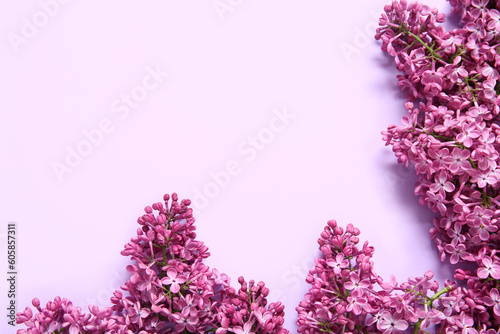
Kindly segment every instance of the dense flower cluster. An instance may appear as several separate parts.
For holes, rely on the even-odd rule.
[[[456,29],[447,33],[437,22],[443,22],[443,16],[435,11],[416,3],[409,5],[402,1],[388,5],[380,23],[382,27],[377,30],[377,38],[383,40],[382,48],[395,58],[397,66],[404,74],[397,76],[402,89],[408,91],[407,115],[403,117],[401,126],[391,125],[387,131],[383,132],[386,143],[391,145],[399,161],[408,164],[412,161],[419,179],[415,192],[421,196],[419,201],[442,215],[442,219],[436,219],[432,234],[437,240],[442,256],[450,255],[451,263],[462,261],[481,262],[485,255],[495,258],[494,252],[498,247],[498,233],[500,170],[498,165],[500,142],[500,128],[498,124],[497,83],[500,60],[497,49],[500,38],[492,33],[498,29],[491,23],[495,20],[500,23],[500,11],[484,8],[480,15],[476,11],[476,6],[468,15],[475,15],[476,19],[466,24],[464,29]],[[471,28],[471,24],[481,24],[480,33]]]
[[[499,2],[484,0],[450,0],[455,12],[460,15],[463,27],[447,31],[440,25],[444,20],[444,15],[421,4],[396,1],[385,7],[376,36],[382,43],[382,49],[394,58],[398,69],[403,73],[398,76],[398,83],[406,93],[408,114],[404,116],[400,126],[392,125],[382,134],[387,145],[391,145],[399,161],[408,165],[412,163],[418,178],[415,193],[420,196],[420,201],[442,217],[434,219],[434,226],[430,232],[440,252],[442,260],[448,257],[452,264],[465,263],[469,269],[458,269],[454,278],[467,281],[469,299],[463,301],[477,308],[478,302],[486,309],[477,309],[472,311],[471,326],[479,331],[480,318],[486,314],[494,320],[493,328],[498,329],[500,312],[497,305],[500,273],[500,259],[497,254],[499,244],[500,190],[500,169],[499,160],[500,136],[499,115],[500,25]]]
[[[39,299],[33,299],[33,306],[38,310],[36,314],[28,307],[17,315],[17,322],[26,324],[27,329],[18,330],[18,334],[43,334],[47,333],[92,334],[108,333],[113,334],[191,333],[242,334],[288,333],[282,326],[284,319],[284,306],[279,302],[267,305],[267,296],[269,292],[262,281],[256,284],[253,280],[246,282],[241,276],[238,281],[241,287],[237,290],[231,287],[229,278],[215,269],[212,270],[201,261],[209,255],[207,247],[201,242],[196,240],[195,227],[189,200],[178,201],[177,194],[164,195],[164,203],[156,203],[151,207],[146,207],[144,215],[137,220],[141,227],[122,252],[123,256],[130,256],[135,263],[127,267],[132,276],[111,299],[111,307],[100,309],[96,306],[89,306],[90,313],[85,315],[79,307],[74,307],[69,300],[58,297],[41,309]]]
[[[497,318],[488,313],[487,307],[494,304],[497,310],[500,306],[499,293],[497,289],[487,290],[487,286],[481,287],[479,282],[471,281],[469,288],[462,288],[448,281],[443,288],[439,290],[439,283],[432,280],[434,274],[429,271],[422,277],[410,278],[405,282],[398,284],[393,276],[389,281],[385,281],[375,273],[371,259],[375,250],[365,242],[362,247],[358,247],[360,230],[349,224],[345,230],[333,220],[328,222],[318,241],[322,256],[316,259],[314,268],[310,270],[306,280],[312,286],[297,309],[299,316],[297,323],[299,333],[381,333],[394,334],[406,332],[417,333],[428,333],[433,330],[437,333],[481,333],[490,334],[497,333],[498,325]]]

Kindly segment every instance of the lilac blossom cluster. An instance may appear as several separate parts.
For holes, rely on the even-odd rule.
[[[434,274],[429,271],[421,277],[410,278],[405,282],[398,284],[393,276],[389,281],[385,281],[375,273],[372,258],[374,250],[366,241],[362,247],[358,247],[360,230],[350,224],[344,229],[333,220],[328,222],[318,241],[322,256],[316,259],[314,268],[310,270],[306,280],[312,287],[296,309],[298,313],[298,332],[307,334],[324,333],[384,333],[388,334],[409,333],[439,333],[496,334],[499,326],[500,296],[497,288],[492,289],[476,280],[470,280],[467,289],[447,280],[440,290],[438,281],[432,280]],[[487,309],[494,304],[494,313]]]
[[[392,125],[382,134],[387,145],[391,145],[399,161],[406,164],[413,163],[419,179],[414,193],[420,196],[420,204],[427,204],[434,212],[439,212],[442,218],[434,221],[435,226],[431,232],[443,257],[449,254],[452,264],[461,261],[477,262],[482,267],[482,258],[489,257],[496,265],[500,264],[494,253],[498,246],[498,233],[500,170],[498,163],[500,143],[500,128],[498,124],[497,83],[500,58],[497,52],[500,36],[496,38],[492,33],[498,29],[491,24],[496,19],[500,27],[500,12],[483,7],[483,11],[470,10],[478,17],[473,23],[482,25],[478,32],[468,22],[463,29],[457,29],[447,32],[437,23],[444,20],[443,15],[417,3],[408,5],[402,1],[386,6],[376,37],[383,42],[382,48],[395,58],[398,69],[405,74],[398,76],[400,87],[408,91],[406,107],[408,114],[403,117],[401,126]],[[494,30],[488,30],[491,25]]]
[[[89,313],[82,312],[81,308],[73,306],[71,301],[57,297],[41,309],[39,299],[33,299],[33,306],[39,312],[35,313],[28,307],[17,315],[17,324],[23,324],[28,328],[18,330],[17,334],[43,334],[47,333],[66,334],[133,334],[174,333],[259,334],[272,333],[285,334],[289,332],[282,327],[284,320],[284,305],[279,302],[267,304],[268,289],[263,282],[245,281],[241,276],[238,281],[241,287],[237,290],[231,287],[229,278],[204,264],[202,260],[209,256],[208,249],[202,242],[195,240],[195,227],[189,200],[178,201],[178,195],[164,195],[164,203],[156,203],[145,208],[145,214],[138,219],[139,227],[137,234],[124,248],[122,255],[131,257],[134,264],[126,268],[132,275],[111,298],[110,307],[100,309],[96,306],[89,306]]]
[[[481,330],[482,316],[494,319],[490,328],[498,330],[500,311],[498,304],[498,294],[500,274],[500,259],[497,253],[499,244],[500,190],[500,170],[499,159],[500,137],[499,115],[500,25],[499,2],[484,0],[450,0],[454,12],[460,15],[462,27],[447,31],[443,27],[444,15],[419,3],[408,3],[402,0],[385,6],[375,38],[382,41],[382,49],[395,59],[396,67],[403,73],[398,76],[398,83],[406,93],[406,114],[399,125],[392,125],[382,134],[387,146],[391,145],[399,163],[413,164],[418,179],[415,190],[421,204],[426,205],[441,216],[434,219],[430,235],[436,242],[443,261],[448,257],[452,264],[460,263],[463,269],[456,269],[455,279],[466,283],[463,302],[471,306],[471,311],[465,315],[470,317],[473,330],[467,330],[467,334]]]

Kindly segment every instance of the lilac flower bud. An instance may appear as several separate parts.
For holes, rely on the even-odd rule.
[[[428,280],[430,280],[434,277],[434,273],[432,271],[427,271],[424,275],[426,276],[424,277]]]
[[[166,218],[165,214],[162,213],[160,214],[156,217],[156,219],[159,225],[160,224],[165,224],[166,220]]]
[[[335,220],[331,220],[327,222],[327,224],[330,228],[334,229],[333,228],[337,227],[337,222]]]
[[[324,232],[321,232],[320,236],[322,237],[320,238],[327,239],[330,235],[331,234],[327,231],[323,231]]]

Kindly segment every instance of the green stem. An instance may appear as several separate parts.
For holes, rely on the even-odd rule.
[[[478,169],[477,168],[475,165],[475,164],[471,158],[468,159],[471,164],[471,165],[474,169]]]
[[[439,291],[427,301],[426,305],[428,308],[432,307],[432,303],[442,295],[452,290],[452,286],[448,286]],[[414,334],[417,334],[420,328],[420,327],[422,320],[421,318],[414,326]]]
[[[451,286],[447,286],[438,292],[432,297],[431,297],[427,303],[427,306],[430,307],[432,306],[433,301],[434,301],[442,295],[449,292],[453,289]]]
[[[166,246],[164,246],[163,249],[163,265],[165,266],[167,265],[166,250]]]
[[[422,321],[422,319],[420,319],[415,325],[414,334],[418,334],[419,329]]]
[[[432,133],[428,133],[432,136],[437,139],[441,139],[445,141],[455,141],[453,140],[455,139],[451,138],[444,136],[439,135]],[[424,132],[425,134],[425,131]]]
[[[429,46],[418,36],[414,34],[410,31],[404,28],[404,29],[407,33],[413,37],[425,47],[434,57],[444,62],[444,61],[434,50],[434,49]]]
[[[470,86],[469,87],[469,82],[467,81],[470,81],[466,78],[465,82],[467,86],[469,92],[470,92],[474,103],[477,103],[477,100],[473,92],[473,88],[472,90]]]

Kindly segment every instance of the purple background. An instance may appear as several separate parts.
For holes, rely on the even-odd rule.
[[[287,328],[295,333],[295,307],[309,288],[303,280],[317,253],[317,239],[329,218],[344,226],[350,222],[361,229],[361,241],[367,240],[377,249],[374,257],[377,273],[387,279],[394,273],[399,282],[433,269],[440,281],[452,277],[452,270],[438,261],[437,251],[427,235],[433,215],[413,194],[414,173],[397,164],[390,148],[385,146],[380,134],[389,124],[398,123],[404,112],[404,95],[398,91],[394,61],[384,55],[372,36],[385,1],[363,0],[355,2],[327,0],[311,1],[147,1],[23,1],[0,4],[1,64],[0,135],[1,223],[17,222],[18,266],[17,306],[20,311],[38,296],[43,305],[57,295],[69,298],[87,312],[87,304],[108,305],[108,297],[128,278],[124,266],[130,262],[119,253],[137,230],[136,220],[145,206],[161,200],[164,193],[177,192],[181,198],[193,199],[199,237],[213,254],[206,263],[231,276],[234,287],[238,276],[265,282],[271,290],[270,301],[284,301]],[[0,280],[1,310],[8,305],[6,279]],[[451,7],[444,1],[426,1],[448,15]],[[1,333],[13,333],[2,310]],[[6,254],[6,226],[0,233],[2,254]],[[213,4],[226,5],[227,12],[218,12]],[[7,272],[6,255],[2,255],[2,268]]]

